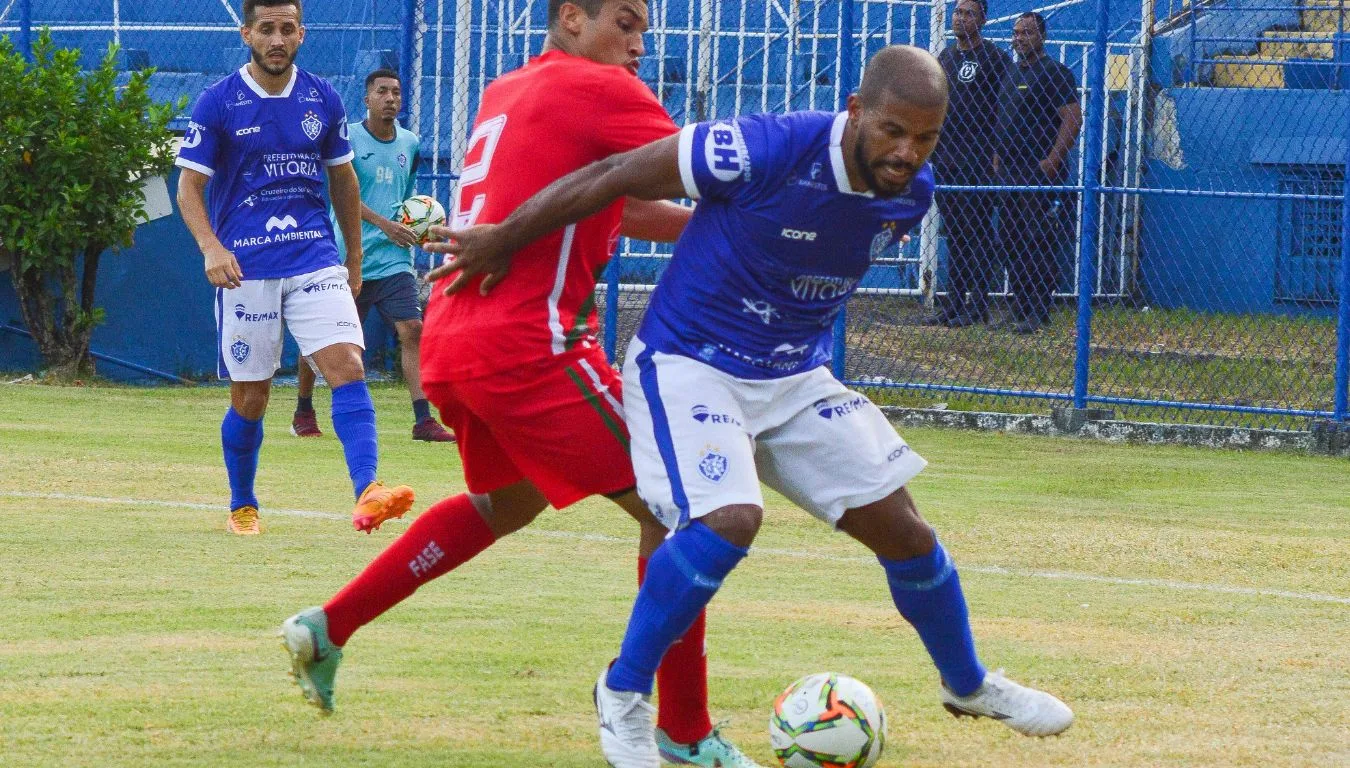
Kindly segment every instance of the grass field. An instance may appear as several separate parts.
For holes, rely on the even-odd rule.
[[[285,433],[294,390],[277,390],[258,481],[267,535],[248,540],[226,536],[217,427],[227,399],[223,389],[0,388],[0,766],[601,766],[589,698],[594,676],[617,648],[635,586],[634,525],[603,501],[550,513],[359,632],[347,646],[335,716],[321,719],[292,686],[274,632],[287,614],[325,600],[403,529],[397,523],[367,538],[346,523],[352,498],[322,403],[323,440],[301,442]],[[771,762],[765,725],[772,696],[800,674],[831,669],[856,675],[881,693],[891,718],[886,766],[1342,766],[1350,764],[1350,466],[1345,461],[1284,454],[1137,447],[1019,436],[912,430],[905,435],[932,463],[911,487],[961,567],[982,657],[1015,678],[1056,692],[1075,708],[1079,721],[1063,738],[1030,741],[990,722],[953,721],[936,703],[936,676],[912,631],[894,614],[880,569],[860,548],[773,497],[761,539],[710,608],[709,638],[714,716],[730,718],[727,732],[763,762]],[[414,485],[424,504],[463,488],[454,449],[408,440],[411,419],[402,390],[380,386],[377,394],[385,478]]]

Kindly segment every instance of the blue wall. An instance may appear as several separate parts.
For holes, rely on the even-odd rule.
[[[1179,170],[1156,158],[1148,161],[1145,185],[1152,188],[1278,192],[1281,171],[1295,166],[1336,164],[1344,166],[1347,128],[1350,124],[1350,93],[1342,91],[1187,88],[1173,88],[1160,95],[1174,100],[1184,165]],[[1279,201],[1146,195],[1143,204],[1142,272],[1147,300],[1156,306],[1230,312],[1276,312],[1297,309],[1274,301],[1280,205]]]

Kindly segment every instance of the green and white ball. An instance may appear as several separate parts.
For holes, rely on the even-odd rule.
[[[771,745],[781,764],[787,768],[870,768],[877,763],[885,744],[886,718],[881,701],[868,686],[850,676],[834,673],[818,673],[796,680],[775,700],[769,724]]]

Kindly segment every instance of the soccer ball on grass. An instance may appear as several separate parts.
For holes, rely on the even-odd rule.
[[[444,224],[446,217],[444,209],[440,203],[428,195],[416,195],[402,202],[396,212],[394,220],[410,228],[416,235],[420,243],[425,243],[429,240],[428,231],[431,226]]]
[[[818,673],[801,678],[793,683],[775,700],[769,724],[771,745],[780,763],[787,768],[870,768],[876,764],[884,748],[886,720],[882,703],[868,686],[850,676],[834,673]]]

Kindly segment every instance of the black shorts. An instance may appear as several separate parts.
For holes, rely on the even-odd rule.
[[[417,280],[412,273],[403,272],[387,277],[363,282],[360,292],[356,298],[356,304],[360,318],[364,322],[371,307],[377,308],[384,323],[393,330],[394,324],[401,321],[422,319],[418,301],[418,289]]]

